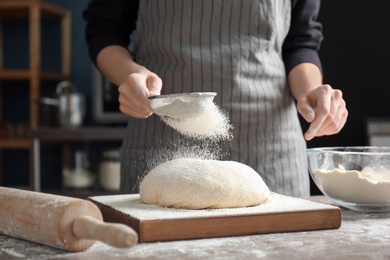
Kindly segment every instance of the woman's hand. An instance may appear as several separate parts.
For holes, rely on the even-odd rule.
[[[118,86],[119,95],[120,111],[123,113],[136,118],[148,118],[153,112],[148,97],[154,95],[159,95],[162,87],[162,80],[154,73],[133,61],[128,49],[121,46],[113,45],[107,47],[100,51],[97,57],[97,63],[99,68],[107,78],[109,80],[113,83]]]
[[[309,128],[304,135],[306,140],[310,140],[316,137],[335,134],[339,132],[342,129],[346,122],[348,114],[345,101],[342,97],[342,91],[335,89],[328,85],[321,85],[303,96],[297,101],[297,107],[299,112],[306,121],[310,123]]]
[[[138,71],[133,73],[129,74],[125,82],[119,85],[118,89],[119,93],[119,100],[120,106],[119,108],[122,113],[129,115],[136,118],[146,118],[150,116],[153,112],[148,97],[154,95],[159,95],[161,91],[162,85],[162,80],[154,73],[150,71],[143,67],[141,67]]]

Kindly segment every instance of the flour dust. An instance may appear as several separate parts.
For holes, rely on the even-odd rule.
[[[203,139],[230,140],[232,137],[232,126],[226,113],[210,100],[208,103],[203,104],[202,108],[197,111],[184,109],[180,109],[175,112],[175,117],[165,116],[160,117],[166,124],[182,134],[192,138]]]
[[[226,160],[229,156],[229,152],[230,142],[226,140],[218,140],[214,138],[210,138],[196,139],[185,136],[178,133],[174,133],[174,136],[168,140],[163,140],[156,147],[145,150],[144,158],[144,163],[138,164],[140,168],[136,169],[139,174],[133,189],[134,191],[138,190],[139,185],[145,175],[152,169],[161,164],[171,160],[182,158],[193,158],[207,160]]]
[[[229,158],[230,142],[233,137],[232,132],[233,127],[230,122],[228,115],[210,99],[206,102],[202,103],[201,108],[195,114],[192,106],[191,109],[182,107],[174,111],[167,111],[167,107],[158,111],[170,116],[160,116],[163,122],[174,130],[172,138],[162,141],[153,148],[149,148],[145,151],[143,169],[136,169],[142,173],[137,178],[133,190],[139,190],[139,185],[143,178],[150,170],[159,165],[168,161],[181,158],[192,158],[206,160],[226,160]]]

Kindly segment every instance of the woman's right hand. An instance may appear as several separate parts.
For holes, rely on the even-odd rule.
[[[101,50],[97,56],[97,63],[98,67],[109,81],[118,86],[119,95],[120,111],[123,113],[136,118],[148,118],[153,112],[148,97],[154,95],[159,95],[162,87],[162,80],[157,75],[146,68],[136,63],[132,58],[128,49],[118,45],[110,45]]]
[[[153,111],[151,107],[150,102],[148,98],[149,96],[160,95],[161,90],[162,86],[162,82],[161,78],[154,73],[148,70],[144,67],[140,67],[136,72],[129,74],[125,82],[119,85],[118,89],[119,93],[119,101],[120,105],[119,110],[123,113],[136,118],[146,118],[153,114]]]

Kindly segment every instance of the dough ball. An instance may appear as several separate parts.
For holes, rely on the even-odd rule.
[[[149,172],[142,181],[140,185],[140,195],[141,201],[147,204],[153,204],[165,207],[169,207],[190,209],[223,208],[244,207],[257,205],[266,201],[270,194],[270,190],[258,173],[248,166],[244,164],[232,161],[205,160],[192,158],[179,158],[160,164]]]

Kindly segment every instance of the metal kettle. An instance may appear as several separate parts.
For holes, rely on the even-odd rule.
[[[77,92],[75,85],[69,81],[62,81],[57,85],[56,90],[57,98],[41,98],[41,103],[48,105],[54,106],[58,107],[58,115],[59,125],[63,127],[77,127],[83,124],[86,112],[86,103],[85,96],[82,94]]]

